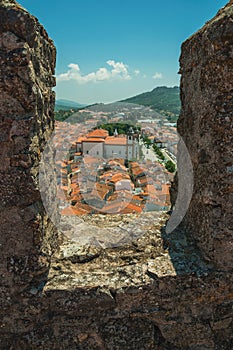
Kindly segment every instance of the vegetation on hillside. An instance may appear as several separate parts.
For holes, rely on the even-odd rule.
[[[77,112],[72,109],[64,110],[63,109],[55,111],[55,120],[63,122],[64,121],[72,115],[75,113],[73,112]]]
[[[83,122],[90,117],[90,113],[88,112],[84,112],[80,113],[78,112],[91,107],[97,105],[95,104],[83,107],[80,106],[79,108],[69,107],[71,106],[64,106],[66,105],[61,106],[58,102],[56,102],[55,113],[55,120],[60,121],[64,121],[69,118],[69,122],[72,123],[78,123]]]
[[[89,106],[76,108],[72,106],[66,107],[65,105],[66,101],[60,100],[56,102],[55,117],[56,120],[63,121],[70,117],[72,114],[72,122],[81,122],[84,120],[84,115],[81,115],[77,112],[82,109],[87,109],[93,112],[106,111],[106,114],[112,113],[113,116],[121,111],[124,112],[124,119],[128,122],[134,122],[138,119],[138,115],[142,115],[142,112],[132,108],[129,113],[125,113],[125,108],[127,109],[129,105],[134,104],[152,108],[151,109],[155,112],[145,111],[143,117],[150,118],[150,113],[154,113],[153,118],[160,118],[161,115],[167,118],[171,122],[176,122],[178,118],[180,111],[180,96],[179,98],[180,91],[179,87],[175,87],[171,88],[163,86],[165,87],[158,87],[150,92],[143,93],[125,100],[120,103],[104,104],[94,104]],[[61,106],[59,105],[59,101],[64,104]],[[73,102],[69,101],[70,105]]]
[[[63,99],[58,99],[60,100],[56,100],[55,107],[55,111],[66,110],[74,109],[76,110],[84,107],[86,106],[77,102],[72,101]]]
[[[179,87],[171,87],[173,88],[162,86],[164,87],[158,87],[149,92],[146,92],[136,96],[127,99],[121,102],[133,103],[145,106],[149,106],[149,107],[167,117],[167,119],[173,122],[177,121],[180,111],[181,104],[180,101],[180,91]]]
[[[76,109],[63,110],[55,111],[55,120],[60,121],[66,121],[68,118],[69,123],[73,124],[78,123],[82,123],[89,119],[90,117],[90,113],[87,111],[82,111],[82,113],[80,113],[80,110],[84,109],[82,108],[74,110]]]

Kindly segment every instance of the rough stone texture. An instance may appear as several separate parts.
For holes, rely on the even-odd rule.
[[[12,294],[25,289],[31,281],[43,274],[47,273],[51,253],[53,249],[52,236],[55,232],[52,225],[46,216],[42,205],[38,187],[38,170],[40,155],[53,127],[54,119],[53,113],[55,96],[51,89],[55,84],[54,74],[56,53],[55,47],[45,31],[38,21],[22,8],[14,1],[0,1],[0,130],[0,258],[1,286],[9,286],[8,292]]]
[[[192,201],[182,227],[195,238],[206,259],[213,261],[218,269],[233,269],[233,217],[232,213],[233,193],[233,71],[233,4],[232,0],[228,5],[218,13],[216,17],[205,25],[202,29],[185,42],[182,47],[182,54],[180,60],[182,77],[181,82],[181,89],[182,111],[178,123],[178,131],[185,142],[192,160],[194,173],[194,189]]]
[[[7,350],[37,349],[120,350],[233,350],[233,278],[230,269],[230,255],[224,252],[222,258],[228,271],[223,271],[219,255],[220,247],[216,245],[215,254],[210,253],[210,246],[224,223],[229,223],[228,211],[232,202],[225,192],[224,203],[215,222],[213,203],[206,204],[206,197],[197,194],[205,188],[204,179],[209,186],[208,174],[214,182],[215,198],[220,201],[217,189],[226,189],[231,178],[219,177],[217,182],[213,174],[221,173],[226,159],[230,159],[228,118],[232,117],[230,93],[219,94],[219,86],[230,85],[230,55],[228,42],[223,53],[219,33],[225,38],[232,22],[229,16],[232,10],[233,2],[211,22],[185,44],[182,52],[182,96],[183,110],[179,125],[180,132],[187,143],[194,163],[195,189],[192,205],[184,222],[188,232],[178,229],[170,235],[165,233],[166,214],[159,216],[149,212],[141,216],[111,217],[95,216],[86,218],[77,231],[70,232],[66,223],[67,236],[53,237],[54,229],[44,213],[38,189],[38,165],[40,154],[53,127],[53,114],[54,96],[51,91],[54,81],[55,50],[45,31],[35,19],[13,1],[0,1],[1,36],[0,109],[1,130],[0,134],[1,178],[1,224],[0,339],[0,349]],[[216,37],[220,52],[213,57],[220,62],[216,67],[216,76],[211,78],[208,63],[212,62],[209,56],[204,70],[202,50],[210,51],[206,34]],[[219,97],[221,108],[229,109],[228,116],[223,113],[224,122],[220,128],[212,114],[217,99],[215,91]],[[212,154],[215,145],[212,136],[216,136],[216,148],[219,140],[218,129],[222,138],[223,154],[218,164],[203,167],[208,160],[219,156],[217,151]],[[88,224],[96,227],[96,234],[88,244],[80,244],[80,235],[85,239],[84,230],[88,233]],[[127,237],[127,243],[115,246],[117,229],[122,238]],[[225,52],[229,60],[223,73],[221,62]],[[58,241],[61,246],[52,255],[51,238],[55,246]],[[200,129],[194,113],[197,109],[199,118],[204,115]],[[204,243],[198,238],[204,227],[206,233]],[[200,86],[203,86],[204,103],[200,101]],[[202,256],[203,252],[213,262],[207,264]],[[218,242],[224,245],[229,236],[225,235]],[[199,206],[200,217],[196,217],[195,204]],[[110,239],[102,239],[103,231],[110,235]],[[44,272],[48,278],[35,278]],[[188,64],[193,60],[194,65],[192,69]],[[186,105],[190,112],[190,119],[186,111]],[[213,107],[209,102],[211,97],[214,103]],[[196,143],[200,139],[201,149]],[[221,271],[215,269],[216,262]],[[197,74],[190,74],[194,68]],[[206,137],[199,137],[202,131]],[[204,149],[210,158],[204,156]],[[201,170],[202,182],[198,175]],[[208,77],[209,85],[204,84]],[[197,239],[201,250],[196,245]],[[198,78],[202,74],[203,81]],[[210,153],[209,142],[212,148]]]

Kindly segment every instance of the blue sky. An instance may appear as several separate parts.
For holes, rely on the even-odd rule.
[[[56,70],[57,82],[56,92],[58,98],[68,99],[82,103],[107,102],[115,101],[135,95],[142,92],[151,90],[157,86],[170,86],[179,85],[179,77],[178,73],[180,49],[182,42],[204,25],[206,21],[212,18],[220,8],[226,4],[228,0],[120,0],[66,0],[19,0],[18,2],[36,16],[45,27],[57,48],[57,66]]]

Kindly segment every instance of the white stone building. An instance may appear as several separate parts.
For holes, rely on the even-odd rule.
[[[82,155],[86,155],[88,154],[94,157],[109,159],[114,158],[121,158],[131,160],[139,160],[139,144],[137,139],[132,128],[127,135],[118,135],[117,131],[115,131],[114,136],[109,136],[108,131],[101,129],[96,129],[87,134],[85,137],[81,137],[77,140],[76,147],[77,152],[81,152]]]

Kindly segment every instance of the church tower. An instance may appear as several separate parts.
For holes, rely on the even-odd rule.
[[[127,133],[127,152],[126,150],[127,159],[132,160],[134,157],[134,131],[132,127],[130,127],[128,132]]]

